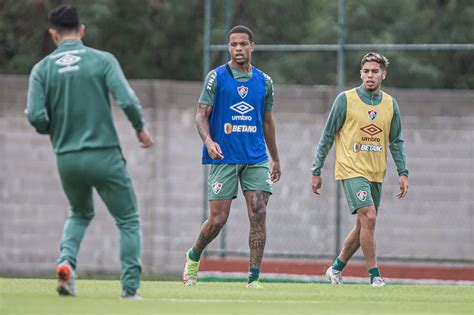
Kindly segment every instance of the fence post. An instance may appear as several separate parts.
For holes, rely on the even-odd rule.
[[[338,92],[342,92],[344,90],[345,82],[344,52],[345,36],[345,0],[339,0],[339,4],[338,8],[339,12],[338,17],[338,24],[339,28],[338,35],[338,44],[337,67],[337,78]],[[341,238],[341,204],[340,200],[341,192],[341,185],[340,181],[336,181],[336,209],[335,232],[335,258],[339,255],[340,250]]]
[[[232,19],[232,12],[233,0],[226,0],[225,7],[225,26],[224,37],[225,35],[224,41],[225,45],[227,43],[227,39],[226,36],[231,27]],[[225,225],[224,227],[221,231],[220,236],[220,256],[221,258],[225,258],[227,253],[226,250],[226,241],[227,229]],[[223,53],[222,59],[223,57],[223,63],[226,63],[228,60],[228,56],[225,50]]]
[[[212,0],[205,0],[204,17],[204,26],[203,49],[203,81],[209,71],[210,65],[210,43],[211,21],[211,12]],[[202,211],[202,221],[204,222],[207,218],[208,201],[207,194],[207,185],[208,171],[208,167],[206,164],[203,168],[203,180],[202,185],[203,189],[202,192],[203,196]],[[204,254],[205,257],[205,251]]]

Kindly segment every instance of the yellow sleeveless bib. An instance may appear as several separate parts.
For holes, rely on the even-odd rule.
[[[363,177],[372,182],[383,182],[386,171],[387,152],[389,143],[389,137],[391,121],[393,116],[393,101],[391,96],[382,91],[382,100],[380,104],[373,106],[365,104],[359,97],[355,88],[345,92],[347,100],[347,105],[346,118],[343,126],[336,135],[336,157],[335,176],[337,180],[346,179],[357,177]]]

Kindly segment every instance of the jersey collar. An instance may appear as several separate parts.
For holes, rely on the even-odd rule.
[[[382,92],[379,88],[378,92],[374,93],[366,90],[363,86],[364,85],[360,85],[360,86],[356,88],[356,90],[361,99],[366,103],[371,105],[375,105],[380,103],[382,98]]]
[[[79,45],[83,45],[82,40],[66,40],[62,42],[61,42],[58,48],[66,47],[71,46]]]
[[[232,66],[230,62],[228,63],[234,75],[234,77],[236,80],[241,79],[252,78],[253,74],[253,67],[252,65],[249,72],[242,72]]]

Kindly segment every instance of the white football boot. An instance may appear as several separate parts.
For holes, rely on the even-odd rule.
[[[379,276],[380,277],[374,277],[371,285],[373,287],[383,287],[387,284],[386,283],[383,278]]]
[[[326,276],[332,285],[338,285],[343,283],[342,272],[334,269],[333,269],[331,265],[327,270],[326,272]]]

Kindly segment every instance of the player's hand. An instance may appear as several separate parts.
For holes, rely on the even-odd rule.
[[[154,142],[153,138],[149,132],[145,127],[143,130],[136,133],[137,135],[137,137],[140,143],[140,147],[144,148],[148,148],[152,146],[154,143]]]
[[[322,187],[322,177],[320,176],[312,176],[312,189],[315,194],[320,195],[319,189]]]
[[[280,163],[279,161],[272,161],[272,167],[271,171],[270,176],[271,181],[274,183],[278,182],[281,176],[281,172]]]
[[[209,156],[214,160],[222,160],[224,157],[222,153],[222,151],[218,143],[215,142],[211,140],[205,143]]]
[[[400,188],[400,192],[395,196],[399,198],[404,198],[406,195],[408,191],[409,186],[408,183],[408,177],[406,176],[400,176],[399,179]]]

